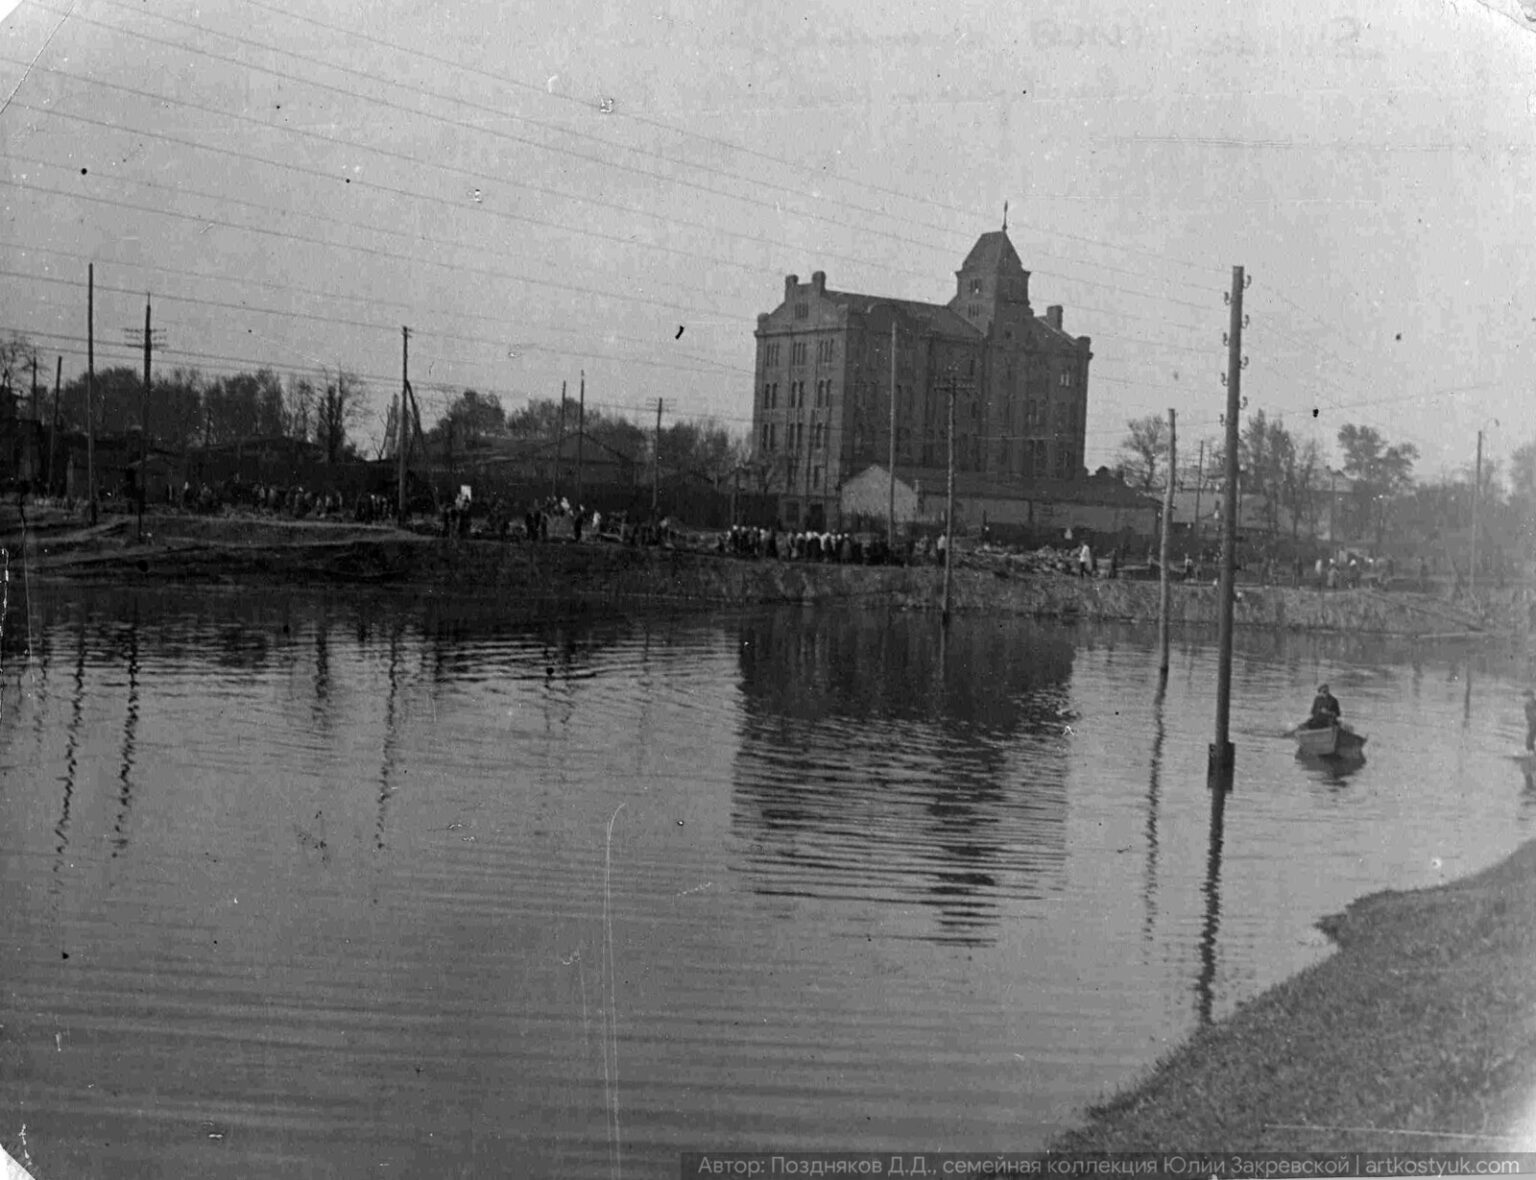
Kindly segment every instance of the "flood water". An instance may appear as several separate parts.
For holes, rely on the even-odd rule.
[[[1524,739],[1517,672],[1493,656],[1364,641],[1241,634],[1234,674],[1235,791],[1216,810],[1204,776],[1214,708],[1215,649],[1206,636],[1181,638],[1160,699],[1152,632],[957,617],[945,638],[933,617],[792,609],[701,617],[512,626],[489,608],[259,592],[139,593],[55,589],[36,595],[34,658],[5,663],[0,688],[0,1143],[44,1180],[56,1177],[353,1176],[674,1176],[682,1150],[1034,1150],[1207,1021],[1330,952],[1312,923],[1375,889],[1430,885],[1493,863],[1528,837],[1536,794],[1509,756]],[[1323,678],[1370,740],[1367,761],[1346,774],[1298,761],[1283,734]]]

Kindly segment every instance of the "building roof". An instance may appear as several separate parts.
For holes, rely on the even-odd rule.
[[[1156,507],[1159,500],[1129,487],[1113,477],[1094,477],[1071,480],[1047,479],[1001,478],[978,472],[955,472],[956,496],[970,499],[1029,500],[1039,502],[1076,503],[1133,508]],[[942,495],[946,492],[948,475],[946,468],[898,468],[897,479],[911,487],[920,487],[926,496]]]
[[[920,326],[936,334],[980,342],[984,335],[965,319],[944,305],[848,292],[828,290],[823,293],[826,299],[848,308],[850,312],[866,315],[882,305],[893,307],[906,317],[917,321]]]
[[[962,271],[1004,272],[1023,271],[1022,263],[1006,232],[1001,230],[988,232],[981,235],[967,256],[962,266]]]

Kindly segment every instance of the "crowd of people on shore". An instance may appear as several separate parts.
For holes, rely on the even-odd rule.
[[[928,550],[910,540],[904,551],[893,554],[884,537],[825,531],[733,526],[717,538],[716,552],[740,557],[852,564],[897,564],[934,559],[933,540],[928,538]],[[942,537],[937,551],[942,561]]]

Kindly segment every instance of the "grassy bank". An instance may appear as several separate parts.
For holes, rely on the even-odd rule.
[[[1536,1100],[1536,843],[1530,843],[1504,862],[1475,876],[1434,889],[1371,895],[1321,925],[1339,945],[1335,954],[1200,1032],[1156,1067],[1144,1081],[1090,1112],[1088,1123],[1050,1145],[1062,1151],[1197,1150],[1507,1150],[1536,1148],[1531,1121]]]

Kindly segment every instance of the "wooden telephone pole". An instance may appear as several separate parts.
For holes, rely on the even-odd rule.
[[[890,402],[889,425],[889,471],[887,544],[890,554],[894,555],[896,543],[895,530],[895,495],[897,440],[897,325],[893,317],[890,344]]]
[[[659,500],[659,480],[660,440],[663,400],[658,397],[656,412],[656,423],[653,447],[653,462],[652,515],[654,519],[657,515]]]
[[[90,523],[94,526],[98,520],[98,514],[95,481],[94,452],[94,425],[95,421],[94,398],[94,264],[88,264],[88,362],[87,385],[87,487]]]
[[[947,627],[950,616],[951,584],[951,574],[954,546],[955,432],[957,385],[956,378],[952,371],[950,377],[948,407],[948,461],[945,537],[941,623]]]
[[[139,472],[136,481],[137,503],[138,541],[144,541],[143,521],[147,498],[148,470],[149,406],[152,389],[152,357],[153,345],[157,342],[152,324],[150,298],[146,295],[144,328],[125,330],[130,342],[136,344],[142,343],[144,355],[144,372],[141,390],[141,408],[139,425],[141,440]]]
[[[407,510],[407,469],[406,454],[408,437],[406,427],[410,391],[408,375],[408,349],[410,329],[402,325],[402,388],[397,416],[397,521],[400,526],[405,525]],[[338,372],[338,397],[341,393],[339,386],[342,375]]]
[[[1243,267],[1233,267],[1227,384],[1222,532],[1223,536],[1219,592],[1217,705],[1214,740],[1209,748],[1208,781],[1217,790],[1231,790],[1236,751],[1229,737],[1233,625],[1235,591],[1237,503],[1239,468],[1240,373],[1242,369],[1241,336],[1243,326],[1242,299],[1245,282]]]
[[[1160,552],[1159,673],[1159,685],[1166,685],[1169,669],[1171,584],[1169,567],[1170,557],[1170,537],[1172,525],[1176,463],[1176,412],[1171,407],[1168,412],[1169,430],[1168,466],[1161,524]]]
[[[49,455],[47,469],[47,481],[50,496],[55,493],[55,469],[57,436],[59,425],[61,376],[62,372],[62,356],[57,357],[52,426],[49,435]]]
[[[578,411],[577,452],[576,508],[580,513],[584,495],[584,407],[585,385],[584,370],[580,370],[580,377]]]

